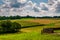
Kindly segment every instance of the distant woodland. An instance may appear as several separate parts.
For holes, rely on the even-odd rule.
[[[28,16],[22,16],[16,15],[18,16],[0,16],[0,20],[12,19],[16,19],[27,18],[60,18],[60,16],[52,16],[54,17],[49,16],[37,17],[26,15]]]

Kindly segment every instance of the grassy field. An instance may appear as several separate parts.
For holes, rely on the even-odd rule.
[[[23,27],[28,27],[26,28],[22,28],[21,31],[22,32],[15,33],[11,34],[13,33],[9,34],[1,34],[0,36],[0,40],[60,40],[60,33],[48,34],[41,34],[41,30],[44,28],[49,28],[53,27],[57,28],[55,27],[60,27],[60,19],[33,19],[27,18],[29,19],[23,19],[11,20],[13,22],[17,22],[21,24],[22,26]],[[42,26],[37,26],[35,25],[40,25],[41,24],[45,24]],[[60,32],[58,31],[60,30],[56,31],[56,32]],[[30,26],[32,27],[29,27]],[[34,26],[36,27],[33,27]]]

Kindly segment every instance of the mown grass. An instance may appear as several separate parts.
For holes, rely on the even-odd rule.
[[[0,36],[0,39],[5,40],[34,40],[41,39],[37,37],[39,37],[38,33],[33,32],[31,33],[23,33],[19,34],[21,33],[17,34],[13,34]]]
[[[37,32],[30,32],[32,33],[29,32],[27,33],[22,33],[10,34],[0,35],[0,40],[60,40],[60,35],[52,34],[43,34],[43,35]]]
[[[13,22],[17,22],[21,24],[23,26],[21,27],[26,26],[31,26],[33,27],[28,28],[25,28],[21,29],[21,32],[15,33],[11,34],[13,33],[9,34],[1,34],[0,36],[0,40],[60,40],[60,34],[55,33],[57,34],[41,34],[41,30],[44,28],[59,27],[60,27],[60,19],[19,19],[17,20],[10,20]],[[32,25],[40,25],[41,24],[45,24],[45,26],[38,26],[34,27]],[[55,32],[60,32],[58,31],[57,31]]]

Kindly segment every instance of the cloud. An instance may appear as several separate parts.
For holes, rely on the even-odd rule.
[[[40,12],[41,8],[36,6],[33,8],[34,12]]]
[[[33,1],[29,1],[28,0],[27,5],[29,5],[33,8],[35,5],[36,7],[36,3],[31,2]]]
[[[49,11],[48,10],[48,4],[46,3],[42,3],[44,2],[40,3],[41,10]]]
[[[58,14],[59,12],[60,14],[60,1],[58,0],[50,0],[48,1],[49,5],[49,10],[53,12]],[[52,2],[52,3],[51,4],[51,2]]]
[[[28,1],[26,0],[16,0],[21,3],[26,3]]]
[[[55,11],[56,13],[60,13],[60,2],[57,2],[55,9],[57,9]]]
[[[40,2],[40,7],[39,4],[36,3],[31,1],[32,0],[27,1],[29,0],[5,0],[3,5],[0,5],[0,15],[10,16],[10,15],[14,16],[14,15],[27,16],[28,15],[37,17],[35,16],[59,16],[60,14],[60,1],[58,0],[48,0],[48,3]],[[7,1],[8,1],[8,2],[7,3]]]

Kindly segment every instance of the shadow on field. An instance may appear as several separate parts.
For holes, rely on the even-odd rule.
[[[0,35],[9,34],[13,34],[20,33],[24,33],[21,31],[17,32],[0,32]]]
[[[0,32],[0,36],[2,34],[13,34],[18,32]]]
[[[41,24],[40,25],[36,25],[26,26],[21,27],[23,28],[27,28],[39,26],[45,26],[45,24]]]

